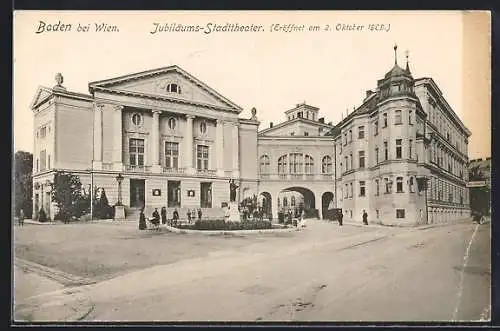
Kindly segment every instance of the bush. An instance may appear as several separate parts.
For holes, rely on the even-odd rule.
[[[39,214],[38,221],[41,222],[46,222],[48,221],[47,216],[43,208],[41,208],[39,212]]]
[[[255,221],[233,222],[227,222],[223,219],[215,219],[213,220],[203,220],[201,221],[197,220],[194,225],[182,225],[177,227],[180,229],[187,229],[215,231],[223,231],[246,230],[254,230],[271,229],[273,228],[271,222],[267,221]]]

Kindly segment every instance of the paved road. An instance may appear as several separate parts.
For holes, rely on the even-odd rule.
[[[94,305],[94,309],[84,320],[95,321],[267,321],[437,321],[489,319],[490,285],[490,224],[476,225],[468,222],[424,229],[406,229],[371,226],[367,227],[339,226],[317,221],[304,231],[292,234],[285,240],[256,239],[254,244],[227,251],[214,252],[207,257],[187,260],[134,272],[89,286],[86,290]]]

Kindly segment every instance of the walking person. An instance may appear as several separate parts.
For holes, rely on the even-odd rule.
[[[24,218],[25,218],[23,209],[21,207],[20,211],[19,220],[19,225],[22,226],[24,225]]]
[[[156,207],[152,214],[152,216],[151,223],[156,227],[158,227],[160,223],[160,215],[157,209]]]
[[[198,210],[198,219],[201,223],[202,217],[202,211],[200,207]]]
[[[177,210],[178,209],[174,209],[173,216],[173,225],[176,226],[177,226],[177,225],[179,218],[179,214]]]
[[[188,223],[191,223],[191,211],[188,209],[187,213]]]
[[[337,218],[338,220],[339,226],[342,226],[343,224],[343,214],[344,213],[340,212],[337,214]]]
[[[167,222],[167,212],[166,207],[162,207],[161,212],[161,218],[162,224],[166,224]]]
[[[145,230],[147,228],[146,221],[144,213],[144,208],[141,208],[139,218],[139,230]]]
[[[364,225],[368,225],[368,219],[367,221],[368,215],[365,210],[363,210],[363,214],[362,217],[363,223]]]

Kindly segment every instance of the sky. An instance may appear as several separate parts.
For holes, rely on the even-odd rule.
[[[402,66],[406,65],[405,50],[409,51],[410,67],[414,77],[432,77],[439,86],[448,102],[472,133],[469,146],[469,158],[490,156],[490,141],[484,138],[474,140],[474,134],[490,130],[490,109],[463,110],[463,38],[462,13],[457,11],[424,12],[304,11],[270,12],[81,12],[19,11],[14,13],[14,117],[14,150],[33,151],[33,117],[30,106],[39,85],[50,87],[55,85],[54,75],[59,72],[64,76],[64,86],[71,91],[88,93],[88,83],[113,77],[176,64],[243,108],[240,118],[250,118],[250,108],[256,107],[261,129],[285,120],[284,112],[302,101],[320,108],[320,117],[335,124],[349,111],[361,104],[366,90],[376,88],[376,83],[394,64],[394,44],[398,44],[397,61]],[[154,23],[196,25],[235,23],[242,25],[262,25],[262,30],[257,32],[188,32],[154,32]],[[46,31],[38,33],[41,21],[47,25],[58,23],[71,24],[71,31]],[[272,24],[305,26],[304,31],[284,32],[271,30]],[[95,32],[95,23],[118,27],[116,32]],[[341,24],[363,26],[361,31],[336,31]],[[388,31],[369,31],[369,24],[383,24],[390,27]],[[90,27],[88,32],[77,32],[78,24]],[[309,26],[320,26],[322,31],[307,31]],[[478,110],[487,117],[477,123]]]

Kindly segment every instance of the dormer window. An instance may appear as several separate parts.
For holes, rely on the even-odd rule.
[[[181,92],[181,88],[178,84],[172,83],[167,85],[167,92],[173,93],[177,93],[180,94]]]

